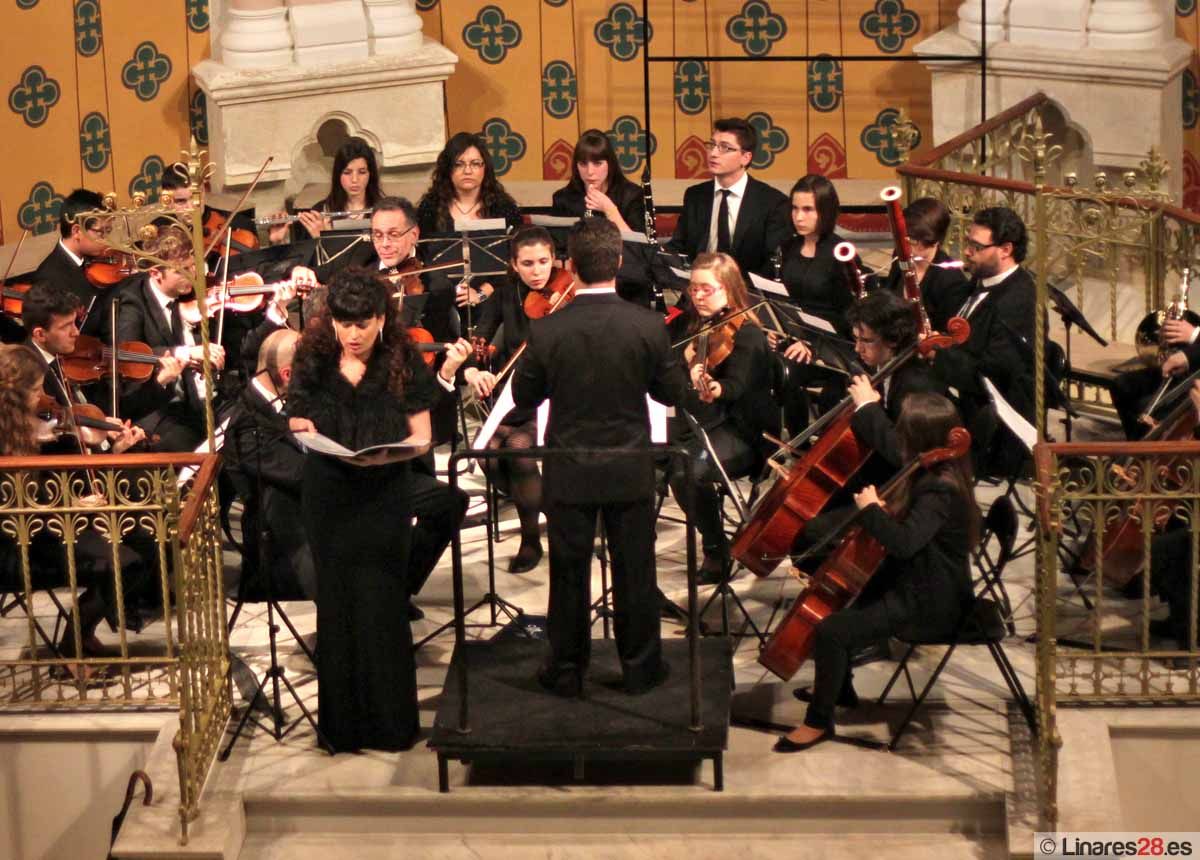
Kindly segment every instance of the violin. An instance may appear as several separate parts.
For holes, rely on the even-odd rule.
[[[84,384],[96,381],[109,374],[112,368],[112,348],[97,338],[80,334],[77,339],[74,351],[66,355],[59,356],[59,362],[65,377],[76,384]],[[119,343],[117,351],[117,369],[120,377],[143,382],[151,377],[160,361],[150,346],[141,342],[131,341]]]
[[[573,274],[565,269],[556,269],[542,290],[530,290],[524,299],[523,308],[528,318],[532,320],[542,318],[569,304],[575,296],[575,280]]]
[[[710,402],[712,398],[709,390],[712,380],[709,374],[726,360],[733,350],[736,336],[748,316],[744,313],[737,313],[726,307],[717,313],[712,319],[705,321],[705,327],[684,347],[684,358],[689,370],[689,377],[693,368],[697,366],[703,367],[704,371],[700,378],[697,389],[703,402]]]
[[[54,429],[57,434],[74,435],[75,427],[93,429],[104,432],[121,432],[125,429],[122,424],[107,419],[100,407],[90,404],[74,404],[68,407],[61,404],[48,394],[42,393],[35,408],[36,416],[45,421],[54,421],[58,423]]]
[[[417,257],[410,257],[397,264],[394,272],[385,276],[389,281],[399,284],[400,288],[397,292],[407,296],[422,295],[425,291],[425,286],[419,275],[423,268]]]
[[[446,352],[446,344],[436,342],[432,334],[426,329],[414,326],[407,329],[408,336],[417,352],[421,354],[427,366],[431,366],[435,363],[437,354]]]
[[[32,284],[22,283],[4,285],[2,293],[3,299],[3,314],[18,318],[22,315],[24,295],[30,288]]]
[[[770,459],[769,464],[782,474],[774,485],[760,497],[749,518],[735,536],[731,549],[732,557],[759,576],[768,576],[789,553],[796,538],[834,495],[843,488],[873,453],[854,434],[850,423],[855,410],[852,396],[848,396],[784,446],[793,453],[799,445],[816,436],[816,441],[789,470]],[[935,350],[962,344],[969,338],[970,327],[966,320],[955,317],[948,322],[948,334],[936,334],[921,340],[898,354],[871,377],[872,384],[876,386],[916,355],[927,357]]]
[[[256,250],[260,247],[257,234],[247,229],[230,226],[230,254],[236,254]],[[209,208],[203,223],[203,233],[205,241],[211,244],[213,238],[222,231],[230,220],[230,216]],[[213,246],[213,250],[220,256],[225,256],[225,241],[220,241]]]
[[[83,270],[86,278],[93,287],[101,290],[106,289],[139,272],[135,261],[132,255],[121,252],[112,252],[106,255],[90,258],[84,262]]]
[[[247,313],[260,310],[266,302],[266,297],[274,294],[279,288],[292,285],[290,280],[269,283],[265,283],[260,275],[254,272],[238,274],[232,281],[210,285],[207,290],[205,308],[208,316],[213,317],[223,309],[235,313]],[[179,307],[182,320],[193,327],[200,323],[199,303],[194,299],[189,301],[180,301]],[[296,287],[301,294],[306,293],[313,288],[307,284],[301,284]]]
[[[858,597],[887,555],[883,546],[865,531],[859,522],[861,512],[857,512],[826,538],[805,553],[808,557],[840,538],[841,542],[819,567],[759,655],[759,663],[785,681],[791,678],[811,653],[817,626],[832,614],[847,607]],[[949,431],[945,446],[921,454],[905,466],[881,490],[880,497],[884,500],[891,499],[919,468],[928,469],[940,463],[964,457],[969,453],[971,441],[969,432],[960,426]]]

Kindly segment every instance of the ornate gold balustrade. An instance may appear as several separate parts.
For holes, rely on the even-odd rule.
[[[145,455],[0,458],[0,607],[0,711],[57,711],[178,709],[181,724],[175,739],[181,792],[180,815],[184,842],[231,708],[216,476],[220,461],[217,455]],[[81,637],[79,602],[89,588],[104,592],[117,639],[96,653]],[[181,487],[180,473],[193,475]],[[147,624],[140,635],[129,630]]]

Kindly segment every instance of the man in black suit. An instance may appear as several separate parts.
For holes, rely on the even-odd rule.
[[[95,335],[102,330],[107,307],[106,293],[93,287],[86,277],[83,267],[88,259],[103,255],[109,249],[102,241],[111,227],[100,218],[81,219],[82,213],[103,209],[103,200],[98,193],[82,189],[77,189],[66,197],[60,210],[59,223],[60,239],[56,246],[37,268],[33,277],[34,283],[47,283],[68,290],[78,298],[84,310],[84,320],[81,327],[84,334]]]
[[[977,211],[969,228],[963,250],[965,268],[972,278],[970,296],[956,314],[970,322],[970,336],[963,345],[940,350],[934,359],[934,373],[948,386],[956,389],[960,408],[967,428],[971,432],[977,474],[1008,476],[1017,471],[1029,456],[1021,444],[1000,422],[982,381],[987,378],[1011,407],[1032,423],[1034,419],[1033,343],[1036,290],[1032,276],[1020,265],[1027,253],[1027,233],[1022,220],[1010,208],[994,207]]]
[[[1119,415],[1126,438],[1132,441],[1141,439],[1152,426],[1139,420],[1154,393],[1166,377],[1179,376],[1200,369],[1200,327],[1194,326],[1186,320],[1165,320],[1161,334],[1163,340],[1174,348],[1159,368],[1143,368],[1118,374],[1109,385],[1113,403]]]
[[[553,447],[600,447],[631,451],[645,450],[651,440],[647,396],[670,406],[684,398],[687,382],[671,350],[661,316],[617,297],[614,281],[621,262],[621,239],[617,228],[605,219],[584,219],[570,230],[568,249],[577,287],[576,298],[565,309],[531,323],[528,348],[516,372],[512,390],[518,407],[534,408],[547,398],[552,402],[545,443]],[[646,449],[643,456],[602,455],[550,458],[544,463],[543,494],[548,527],[550,566],[550,594],[548,615],[549,657],[538,677],[542,685],[562,695],[579,695],[590,654],[590,571],[597,512],[603,516],[612,557],[617,646],[627,692],[640,693],[660,683],[667,671],[662,659],[654,551],[654,470],[652,453]]]
[[[198,332],[194,332],[182,319],[178,300],[192,288],[193,262],[190,239],[177,227],[162,228],[147,250],[168,264],[154,267],[126,282],[118,295],[118,341],[138,341],[148,344],[156,354],[173,356],[186,366],[180,378],[164,386],[155,379],[125,387],[122,393],[122,414],[128,415],[149,434],[161,437],[156,447],[162,451],[193,451],[205,435],[203,363],[204,349]],[[225,351],[221,344],[209,343],[209,358],[215,371],[224,367]],[[112,336],[106,333],[104,339],[108,342]]]
[[[690,259],[705,251],[722,251],[734,257],[744,273],[768,274],[771,256],[792,232],[789,201],[786,195],[767,184],[750,177],[747,172],[757,143],[757,133],[749,123],[739,118],[717,120],[713,127],[712,138],[707,145],[709,170],[714,179],[689,187],[685,192],[682,211],[674,235],[667,245],[668,249],[685,255]]]

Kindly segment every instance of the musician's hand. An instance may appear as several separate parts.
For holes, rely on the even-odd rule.
[[[767,336],[769,347],[774,350],[783,339],[783,335],[776,331],[772,330],[766,330],[765,332]]]
[[[477,399],[483,399],[490,396],[496,385],[496,377],[493,373],[475,368],[469,368],[464,375],[466,381]]]
[[[856,507],[860,510],[864,509],[872,505],[878,505],[883,509],[885,506],[878,496],[875,485],[868,485],[859,492],[854,495],[854,500]]]
[[[1197,420],[1200,420],[1200,380],[1195,380],[1189,392],[1189,397],[1197,414]]]
[[[320,285],[313,269],[303,266],[295,266],[292,270],[290,276],[293,285],[298,291],[307,288],[314,288]]]
[[[315,425],[310,419],[302,417],[289,417],[288,422],[289,430],[294,433],[301,432],[317,432]]]
[[[217,370],[223,369],[225,358],[225,351],[222,345],[210,342],[208,356],[211,363]],[[189,348],[188,353],[188,362],[190,366],[197,369],[203,366],[205,352],[203,345],[196,345]]]
[[[612,199],[596,187],[592,186],[587,188],[585,199],[585,204],[586,208],[602,214],[609,218],[614,213],[620,213]]]
[[[812,352],[808,345],[801,341],[797,340],[786,348],[783,353],[784,357],[793,361],[806,364],[811,362],[812,358]]]
[[[881,400],[881,395],[871,384],[867,376],[859,374],[853,377],[849,386],[849,391],[856,408],[865,404]]]
[[[1162,373],[1163,377],[1177,376],[1182,375],[1187,372],[1189,366],[1187,355],[1182,351],[1175,351],[1169,355],[1162,365]]]
[[[118,432],[114,431],[107,433],[112,445],[111,452],[115,454],[123,453],[133,446],[145,439],[145,431],[140,426],[132,425],[130,421],[126,420],[122,431]]]
[[[306,210],[298,213],[298,222],[309,234],[313,238],[317,238],[321,235],[322,231],[330,228],[329,222],[318,212],[314,210]]]
[[[179,378],[183,371],[184,367],[184,363],[176,357],[170,354],[162,356],[159,360],[159,369],[156,378],[158,385],[165,387],[172,384]]]
[[[462,283],[460,283],[456,290],[456,304],[461,307],[468,306],[476,306],[482,302],[486,296],[481,291]]]
[[[286,222],[272,225],[268,229],[268,242],[273,245],[284,243],[287,239],[290,224]],[[269,217],[283,218],[287,216],[287,212],[279,211],[281,212],[272,213]]]
[[[1191,343],[1196,327],[1185,320],[1167,320],[1163,323],[1161,332],[1163,340],[1171,344],[1187,345]]]
[[[700,400],[705,403],[711,403],[720,397],[722,390],[720,383],[713,379],[702,365],[696,364],[691,369],[691,374],[693,386]]]
[[[473,350],[471,343],[464,338],[460,338],[455,342],[447,345],[444,362],[438,372],[447,381],[452,380],[460,367],[472,356]]]

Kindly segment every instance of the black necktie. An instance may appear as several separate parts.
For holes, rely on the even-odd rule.
[[[731,249],[731,238],[729,226],[729,209],[728,200],[731,192],[727,189],[721,189],[719,192],[721,196],[721,200],[718,211],[717,236],[717,242],[716,251],[724,253],[729,253]]]
[[[176,345],[183,345],[182,330],[182,322],[181,315],[178,304],[178,300],[173,299],[168,302],[166,306],[168,313],[168,322],[171,329],[172,338]]]

